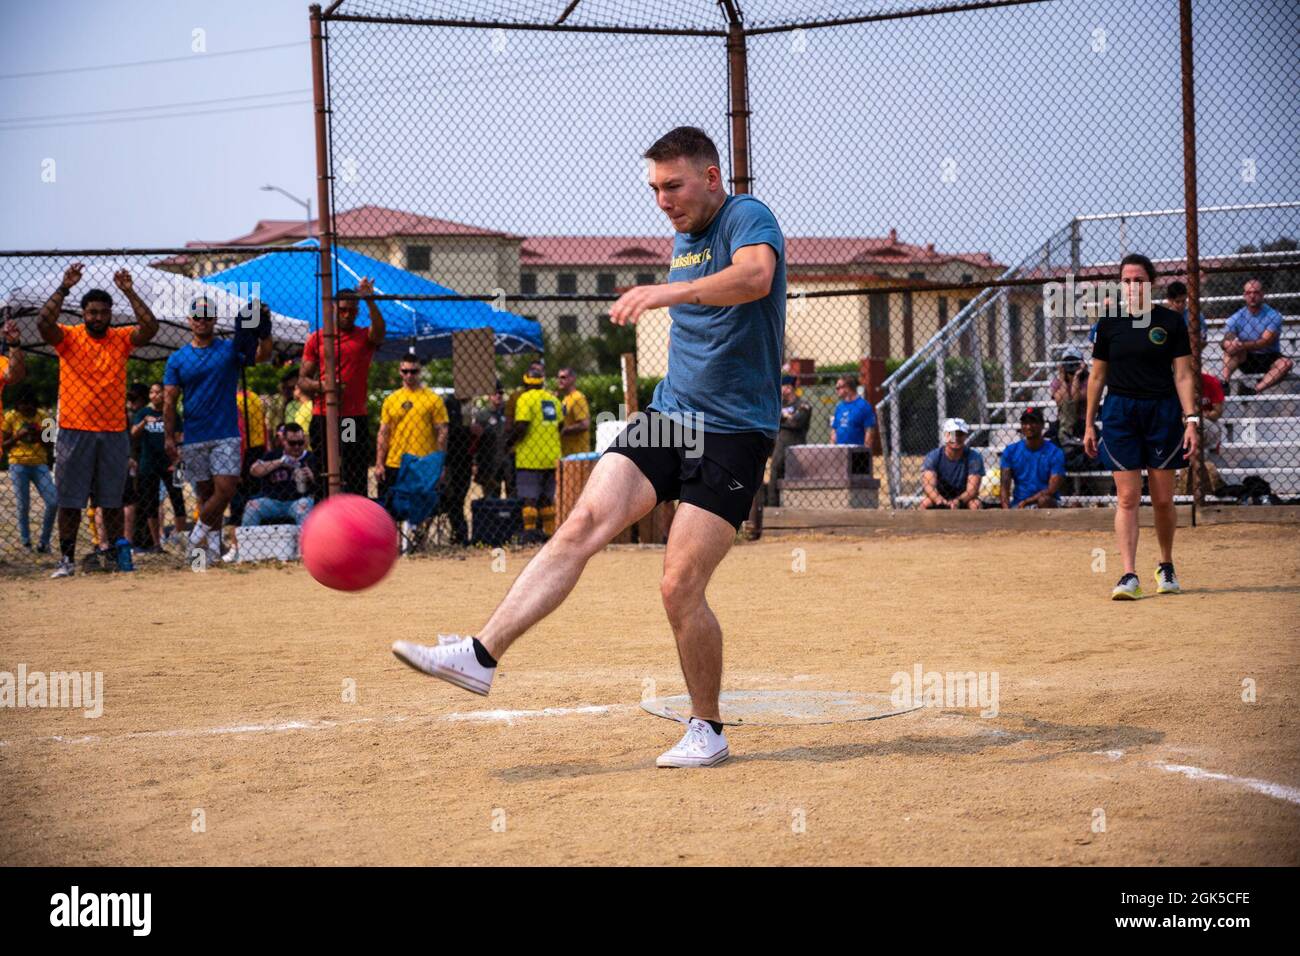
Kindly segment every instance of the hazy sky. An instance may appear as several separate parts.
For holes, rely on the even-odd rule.
[[[792,234],[881,235],[893,226],[905,240],[1017,259],[1077,214],[1182,205],[1176,1],[1064,2],[752,39],[750,52],[755,187]],[[296,218],[301,207],[257,188],[268,181],[315,201],[307,6],[297,0],[46,2],[0,4],[0,34],[8,39],[0,82],[0,248],[171,245],[243,234],[260,218]],[[640,176],[640,151],[677,122],[703,125],[725,146],[724,63],[720,40],[374,29],[336,25],[332,54],[336,77],[336,155],[351,162],[338,187],[339,207],[374,202],[523,233],[668,231]],[[1198,3],[1198,82],[1201,204],[1300,201],[1300,2]],[[1209,249],[1300,232],[1292,212],[1208,217],[1202,226]],[[1129,239],[1159,255],[1180,242],[1180,222],[1131,223]],[[1106,223],[1087,232],[1100,246],[1116,241],[1117,226]]]

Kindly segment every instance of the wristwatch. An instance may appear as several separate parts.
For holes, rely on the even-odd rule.
[[[1201,420],[1199,415],[1188,415],[1184,416],[1183,420],[1185,424],[1190,423],[1194,423],[1199,424]]]

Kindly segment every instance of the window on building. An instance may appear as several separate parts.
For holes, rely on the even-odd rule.
[[[635,285],[649,285],[656,284],[656,276],[652,273],[636,273]]]
[[[575,273],[561,273],[557,275],[557,292],[560,294],[576,294],[577,290],[577,278]]]
[[[536,294],[538,288],[537,277],[537,273],[520,273],[520,294]]]
[[[616,275],[612,273],[599,273],[597,276],[597,292],[600,294],[613,294],[616,286]]]
[[[941,295],[938,299],[938,308],[939,324],[940,328],[946,326],[948,319],[948,298]]]
[[[578,317],[575,315],[560,315],[558,318],[558,331],[562,334],[570,335],[578,333]]]
[[[406,270],[416,272],[429,272],[431,268],[431,247],[427,245],[407,245],[405,249]]]

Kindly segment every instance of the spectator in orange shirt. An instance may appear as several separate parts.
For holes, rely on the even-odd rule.
[[[130,448],[126,418],[126,363],[132,350],[148,343],[157,333],[158,323],[151,310],[134,290],[132,278],[126,268],[114,273],[114,283],[132,307],[137,327],[111,327],[113,300],[105,290],[91,289],[81,299],[82,325],[65,325],[57,322],[65,299],[82,277],[83,264],[74,262],[65,272],[61,284],[41,309],[37,327],[44,341],[54,347],[60,361],[59,388],[59,429],[56,445],[56,485],[59,509],[58,527],[61,562],[53,577],[71,577],[75,570],[75,549],[82,508],[93,492],[96,504],[103,512],[107,537],[115,549],[118,570],[133,571],[130,542],[123,536],[123,494],[127,473]]]
[[[324,355],[321,331],[311,332],[305,344],[299,379],[299,389],[314,399],[313,414],[309,428],[310,445],[323,465],[318,476],[323,479],[326,472],[339,470],[344,491],[364,496],[368,494],[369,460],[368,396],[367,387],[370,363],[385,337],[385,320],[373,298],[373,280],[362,277],[356,290],[344,289],[337,293],[335,307],[337,330],[335,375],[339,392],[339,463],[329,462],[326,440],[325,395],[323,384]],[[370,324],[368,329],[355,327],[358,305],[362,298],[367,303]],[[322,496],[325,490],[321,481],[316,494]]]

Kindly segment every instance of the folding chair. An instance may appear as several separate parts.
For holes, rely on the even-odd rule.
[[[398,522],[402,540],[402,553],[410,553],[423,547],[428,535],[428,528],[439,499],[437,487],[445,463],[445,452],[437,451],[425,456],[403,454],[397,477],[386,493],[384,505]]]

